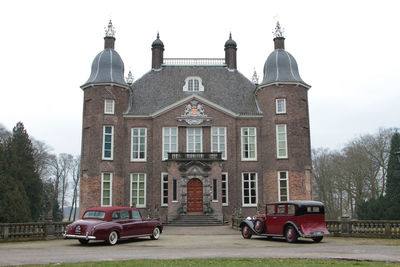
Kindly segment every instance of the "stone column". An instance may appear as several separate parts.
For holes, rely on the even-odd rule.
[[[349,235],[351,234],[351,230],[350,217],[347,215],[343,215],[341,218],[341,235]]]

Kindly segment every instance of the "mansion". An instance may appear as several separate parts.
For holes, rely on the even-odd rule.
[[[159,36],[152,44],[151,70],[134,82],[131,72],[125,80],[123,60],[114,48],[115,42],[114,29],[110,21],[104,40],[104,49],[93,60],[90,77],[81,87],[84,93],[83,111],[80,198],[80,213],[93,206],[136,206],[144,216],[158,217],[165,222],[183,215],[210,214],[223,221],[239,211],[245,216],[257,213],[267,202],[293,200],[312,200],[312,182],[308,98],[309,85],[301,79],[295,58],[284,47],[284,39],[278,22],[274,35],[274,48],[266,60],[262,82],[251,81],[238,71],[236,57],[237,45],[230,35],[224,46],[225,58],[190,59],[164,58],[164,45]]]

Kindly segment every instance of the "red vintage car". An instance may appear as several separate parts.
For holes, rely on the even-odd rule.
[[[152,239],[157,240],[162,232],[163,226],[161,222],[157,220],[143,219],[138,209],[126,207],[97,207],[86,210],[82,218],[82,219],[68,225],[63,235],[65,239],[77,239],[82,244],[86,244],[91,240],[104,240],[110,245],[115,245],[118,240],[149,236]]]
[[[285,237],[288,242],[293,243],[297,241],[298,237],[310,238],[314,240],[314,242],[320,242],[323,238],[323,236],[329,234],[325,224],[324,207],[323,203],[315,201],[289,201],[285,202],[276,202],[267,204],[265,210],[265,214],[257,215],[252,218],[249,217],[243,221],[240,225],[242,236],[247,239],[250,239],[253,234],[261,236],[265,236],[270,238],[275,237]]]

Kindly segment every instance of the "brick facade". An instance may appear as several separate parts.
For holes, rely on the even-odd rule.
[[[228,218],[240,209],[244,215],[254,214],[258,208],[268,202],[278,200],[278,171],[288,171],[289,196],[291,200],[312,200],[312,182],[307,87],[295,83],[291,84],[254,85],[254,89],[250,90],[260,110],[257,114],[242,114],[214,100],[207,98],[207,94],[188,94],[174,103],[167,103],[162,107],[156,108],[154,113],[142,115],[130,111],[137,107],[133,99],[139,91],[135,85],[127,86],[111,83],[91,83],[82,87],[84,94],[82,141],[82,170],[80,188],[80,216],[86,208],[101,205],[102,187],[102,173],[112,173],[112,205],[131,206],[131,173],[146,173],[145,197],[145,207],[141,208],[142,214],[160,217],[163,221],[186,212],[188,199],[186,186],[190,179],[197,178],[203,183],[203,213],[210,213]],[[202,152],[212,152],[211,127],[226,127],[226,160],[204,160],[198,159],[181,161],[162,159],[163,144],[163,127],[176,127],[178,131],[178,152],[187,152],[187,129],[191,127],[202,127]],[[256,161],[242,161],[241,127],[254,127],[256,131]],[[132,128],[146,128],[146,159],[142,162],[131,161],[132,145]],[[257,205],[250,207],[243,205],[243,173],[255,173],[257,177]],[[208,119],[194,126],[180,119],[191,101],[201,104],[205,115]],[[277,159],[276,124],[285,124],[287,131],[287,159]],[[103,160],[103,126],[113,126],[113,160]],[[161,72],[169,67],[159,64],[163,59],[162,51],[164,51],[162,42],[158,40],[153,48],[153,67],[161,67],[160,74],[154,69],[149,75],[163,75]],[[193,68],[189,70],[193,76],[202,76],[206,90],[212,90],[209,79],[219,79],[218,75],[213,78],[211,70],[206,70],[210,78]],[[168,173],[168,207],[161,204],[162,185],[162,173]],[[227,191],[228,205],[222,206],[222,173],[228,173]],[[236,43],[230,43],[226,55],[233,64],[232,68],[236,69]],[[115,101],[115,114],[104,114],[104,102],[107,98]],[[286,114],[276,114],[276,98],[286,99]],[[173,180],[177,180],[177,201],[173,201]],[[212,200],[214,178],[217,183],[217,200]],[[142,105],[153,105],[151,99]],[[233,101],[241,101],[240,96],[229,96],[239,98]],[[146,86],[152,86],[150,80]],[[235,75],[242,75],[235,70]],[[183,82],[178,90],[182,90]],[[251,86],[250,80],[245,82]]]

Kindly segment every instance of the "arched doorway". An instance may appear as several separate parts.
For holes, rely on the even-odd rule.
[[[187,212],[190,213],[199,212],[203,212],[203,186],[202,182],[198,179],[196,178],[192,178],[187,184]]]

